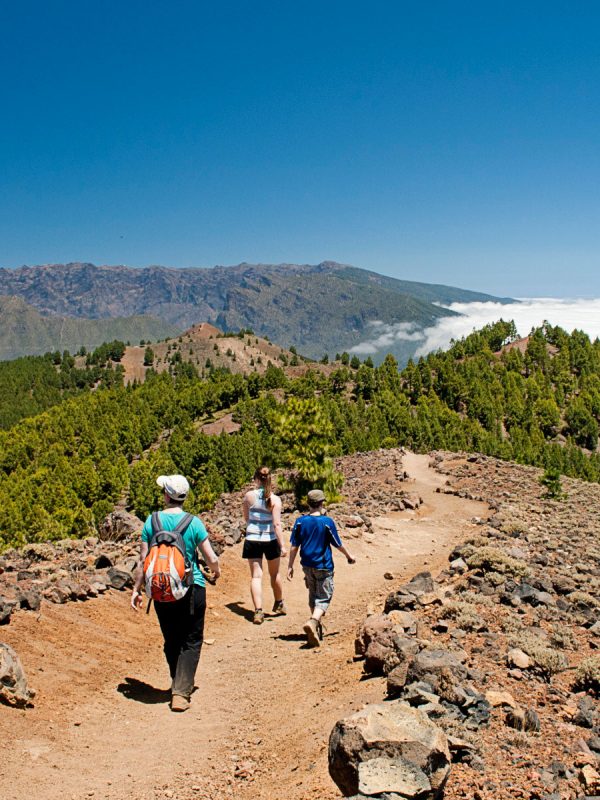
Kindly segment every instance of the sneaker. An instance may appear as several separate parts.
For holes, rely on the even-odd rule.
[[[257,625],[263,624],[264,620],[264,613],[262,609],[257,609],[254,613],[253,619],[253,623]]]
[[[171,701],[171,710],[175,712],[182,712],[187,710],[190,706],[190,701],[186,698],[180,695],[173,695]]]
[[[307,642],[310,647],[317,647],[320,645],[320,641],[318,633],[319,625],[318,621],[312,618],[304,625],[303,629],[307,637]]]
[[[287,610],[283,600],[278,600],[280,601],[275,601],[272,610],[273,614],[278,616],[282,616],[287,614]]]

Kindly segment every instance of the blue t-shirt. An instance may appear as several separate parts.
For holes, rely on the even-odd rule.
[[[317,569],[333,570],[334,566],[331,549],[331,545],[340,548],[342,544],[333,519],[325,515],[308,515],[300,516],[294,523],[291,538],[291,546],[300,548],[300,559],[302,566],[311,567]]]
[[[208,537],[208,533],[204,525],[199,518],[194,516],[183,535],[185,546],[186,556],[193,566],[194,585],[205,586],[205,582],[204,577],[198,565],[198,561],[196,553],[196,548]],[[167,531],[173,531],[185,512],[180,510],[176,513],[161,511],[160,518],[162,528]],[[149,544],[153,534],[152,527],[152,514],[146,520],[143,527],[142,536],[142,541],[147,542]]]

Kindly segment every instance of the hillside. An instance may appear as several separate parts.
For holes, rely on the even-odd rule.
[[[313,358],[348,350],[366,338],[370,322],[378,320],[384,323],[408,323],[418,329],[434,324],[437,319],[454,313],[438,306],[455,301],[498,300],[491,296],[459,289],[398,280],[333,262],[315,265],[244,265],[206,269],[172,269],[161,267],[134,269],[122,266],[99,266],[83,263],[0,269],[0,293],[19,296],[43,314],[98,319],[135,315],[149,315],[157,317],[180,331],[205,321],[227,331],[251,328],[258,335],[267,337],[285,347],[296,346],[299,351]],[[403,361],[413,352],[414,343],[400,342],[394,354]],[[127,336],[131,340],[142,338],[162,338],[149,336]]]
[[[224,368],[234,373],[247,374],[253,372],[264,373],[269,363],[281,367],[286,367],[292,361],[303,363],[289,351],[251,333],[244,332],[234,335],[224,335],[222,331],[215,327],[206,323],[200,323],[178,336],[146,345],[132,345],[127,347],[120,363],[124,369],[124,382],[129,383],[134,380],[143,381],[149,368],[159,373],[170,370],[179,363],[187,363],[193,365],[201,375],[212,369]]]
[[[48,351],[67,350],[75,353],[80,347],[93,348],[107,341],[118,339],[125,341],[138,341],[142,339],[158,339],[175,333],[177,329],[166,321],[147,315],[126,316],[100,319],[88,319],[76,318],[67,311],[65,316],[43,316],[36,308],[24,301],[21,297],[0,295],[0,360],[9,360],[24,355],[40,355]]]
[[[348,365],[336,364],[279,368],[275,365],[245,374],[184,363],[182,352],[195,346],[184,340],[168,353],[170,368],[159,374],[152,370],[141,385],[121,386],[107,363],[111,348],[101,347],[104,372],[97,377],[108,387],[84,392],[0,432],[0,501],[6,511],[0,535],[0,549],[25,542],[94,534],[100,521],[119,502],[142,517],[156,499],[147,482],[156,471],[184,471],[195,489],[189,499],[194,511],[209,509],[221,493],[239,488],[263,459],[296,475],[296,486],[318,479],[333,497],[341,487],[327,467],[328,457],[402,445],[422,452],[434,448],[477,451],[596,482],[600,481],[599,427],[600,415],[600,345],[576,330],[572,335],[547,325],[531,334],[524,349],[500,349],[514,337],[514,325],[500,322],[456,342],[447,353],[437,353],[400,371],[391,355],[378,367],[352,360]],[[203,326],[199,333],[233,365],[233,339],[241,360],[250,335],[210,339],[211,329]],[[205,426],[229,414],[231,436],[209,436]],[[68,388],[79,379],[68,364],[60,370]],[[295,460],[304,465],[305,474],[294,469]]]

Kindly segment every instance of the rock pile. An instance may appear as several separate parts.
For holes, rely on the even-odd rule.
[[[478,455],[435,453],[432,458],[439,472],[448,476],[447,492],[486,501],[496,513],[485,523],[480,521],[480,533],[453,550],[447,570],[436,578],[444,595],[442,605],[417,610],[422,634],[440,646],[463,649],[474,684],[484,696],[491,712],[490,724],[478,730],[480,748],[485,768],[478,778],[467,764],[460,763],[448,782],[447,797],[473,797],[473,785],[481,797],[507,798],[522,797],[550,800],[574,800],[600,792],[600,710],[597,699],[600,688],[599,621],[600,603],[600,486],[564,478],[562,484],[568,498],[563,502],[545,499],[539,480],[541,471]]]
[[[446,798],[558,800],[578,800],[600,795],[600,534],[600,486],[564,478],[565,502],[543,499],[538,470],[478,455],[436,453],[431,456],[437,470],[448,477],[444,492],[488,503],[494,514],[489,520],[474,519],[479,533],[454,548],[447,569],[435,578],[424,572],[388,593],[382,613],[370,615],[358,631],[354,647],[367,675],[383,676],[389,702],[418,711],[446,735],[453,766],[444,788]],[[432,797],[421,778],[394,785],[394,775],[410,775],[364,747],[351,718],[334,727],[330,752],[332,775],[344,792],[359,797]],[[360,759],[377,761],[371,772]],[[347,737],[352,744],[338,744]]]

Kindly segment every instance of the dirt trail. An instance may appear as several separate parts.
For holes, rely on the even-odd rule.
[[[135,614],[128,607],[129,593],[113,593],[84,604],[44,605],[42,614],[18,613],[2,632],[2,639],[18,651],[38,695],[34,709],[19,711],[0,706],[0,797],[5,800],[102,798],[108,800],[153,800],[157,798],[263,798],[271,800],[332,799],[341,796],[327,774],[327,741],[335,720],[383,696],[382,679],[361,680],[362,664],[352,661],[354,632],[370,604],[376,607],[393,587],[424,568],[436,571],[445,564],[450,547],[468,533],[472,516],[487,516],[485,505],[434,492],[444,479],[428,467],[428,457],[406,454],[404,467],[414,481],[406,487],[419,493],[425,502],[417,512],[396,512],[374,520],[373,533],[346,541],[359,560],[354,567],[337,558],[335,592],[322,648],[306,650],[301,633],[307,615],[306,594],[300,574],[286,587],[289,614],[254,627],[249,621],[249,595],[246,565],[241,562],[239,545],[223,555],[224,576],[216,588],[210,587],[204,646],[191,710],[179,716],[168,709],[167,677],[155,615]],[[271,594],[266,592],[264,606],[270,608]],[[393,573],[395,580],[384,580],[385,572]]]

